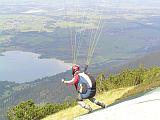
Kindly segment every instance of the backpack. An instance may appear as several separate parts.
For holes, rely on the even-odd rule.
[[[80,73],[78,74],[80,78],[78,85],[80,89],[79,92],[83,94],[85,94],[86,93],[88,89],[95,89],[96,91],[96,81],[93,76],[89,75],[91,74],[86,73],[82,72],[84,73]]]

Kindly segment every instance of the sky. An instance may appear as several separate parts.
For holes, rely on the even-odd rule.
[[[0,5],[9,4],[19,4],[32,3],[37,4],[35,3],[40,4],[49,4],[47,5],[56,4],[62,4],[60,3],[64,4],[64,2],[69,2],[67,1],[72,2],[70,1],[75,2],[75,1],[77,2],[94,3],[98,2],[102,2],[109,6],[113,6],[117,5],[118,7],[118,5],[124,7],[136,7],[134,6],[141,7],[150,7],[159,8],[160,6],[160,0],[0,0]]]

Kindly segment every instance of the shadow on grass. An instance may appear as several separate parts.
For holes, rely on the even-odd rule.
[[[138,94],[127,97],[124,97],[127,95],[125,94],[120,98],[116,100],[115,101],[114,103],[107,106],[108,107],[106,108],[111,107],[113,106],[121,103],[127,101],[137,98],[143,96],[152,91],[155,91],[152,89],[150,89],[143,92],[139,93]]]

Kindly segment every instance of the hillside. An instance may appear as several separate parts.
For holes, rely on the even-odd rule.
[[[103,70],[106,75],[109,75],[110,73],[113,74],[118,73],[123,70],[127,68],[131,69],[139,67],[141,65],[142,65],[147,68],[149,68],[155,66],[160,66],[160,51],[153,51],[155,52],[150,52],[144,55],[138,56],[137,56],[134,58],[128,60],[128,61],[120,63],[121,64],[117,63],[118,64],[114,63],[114,65],[107,66],[106,69]]]
[[[115,75],[111,75],[107,77],[104,76],[104,74],[99,74],[97,78],[97,98],[103,101],[107,104],[115,104],[121,100],[124,100],[128,98],[128,97],[138,96],[145,93],[147,91],[149,91],[155,88],[160,86],[160,67],[153,67],[148,69],[143,67],[140,67],[136,69],[127,69],[120,72],[120,73]],[[35,108],[39,107],[38,108],[38,112],[40,109],[44,110],[44,112],[37,113],[41,119],[47,115],[50,115],[50,114],[55,113],[53,116],[51,116],[51,120],[53,118],[62,119],[62,117],[66,119],[74,119],[72,118],[86,113],[86,111],[84,111],[77,106],[73,107],[66,106],[64,111],[64,107],[60,108],[53,107],[55,106],[54,104],[52,109],[52,107],[48,107],[50,108],[49,111],[47,109],[41,109],[43,108],[45,108],[44,104],[42,104],[43,102]],[[19,114],[19,108],[25,103],[22,103],[14,107],[18,109],[17,110],[16,112],[13,106],[13,108],[10,109],[10,114],[11,118],[16,118]],[[29,115],[24,114],[22,111],[21,116],[25,115],[26,119],[28,117],[26,116],[37,117],[36,112],[30,113],[28,110]],[[25,107],[22,107],[22,110],[26,109],[31,110],[27,108],[29,107],[23,106]],[[56,90],[56,93],[60,95],[62,94]],[[74,115],[72,111],[74,111],[78,110]],[[66,98],[70,101],[71,101],[71,98]],[[32,95],[31,91],[29,91],[30,93],[30,95]],[[55,111],[61,111],[56,113],[55,112]],[[30,89],[33,91],[34,93],[34,89]],[[44,87],[45,84],[42,82]],[[39,89],[39,91],[42,90],[44,89]],[[22,98],[24,97],[22,94]],[[33,96],[33,100],[35,100],[34,98]],[[62,112],[64,116],[62,116]],[[70,93],[69,93],[70,95],[72,94]],[[42,106],[42,108],[41,108],[41,104]],[[34,110],[37,111],[37,109]],[[93,107],[96,108],[98,107]],[[45,113],[47,114],[42,114]],[[16,114],[17,116],[14,115]]]
[[[56,76],[47,77],[40,79],[36,80],[32,82],[20,84],[13,83],[7,82],[1,82],[4,84],[1,84],[1,95],[4,96],[0,98],[0,107],[2,111],[3,111],[10,106],[16,105],[22,101],[25,101],[29,99],[32,99],[35,103],[40,104],[51,102],[56,103],[63,102],[63,101],[68,99],[72,99],[76,96],[76,92],[74,90],[73,86],[71,87],[65,86],[65,85],[61,83],[61,78],[66,77],[66,78],[70,78],[70,71],[68,71],[68,72],[55,75]],[[133,67],[138,67],[139,65],[139,63],[144,63],[144,66],[148,67],[155,66],[159,66],[160,64],[160,62],[159,57],[156,57],[158,59],[154,59],[156,55],[157,56],[159,56],[160,52],[155,52],[152,54],[151,52],[150,54],[132,61],[128,64],[122,66],[118,66],[118,67],[113,69],[113,68],[106,72],[108,73],[105,74],[114,73],[118,73],[126,68],[128,68],[132,66],[132,65],[136,65]]]
[[[100,88],[97,89],[102,92],[95,97],[109,105],[109,108],[103,111],[107,111],[108,114],[112,114],[115,111],[111,111],[111,113],[110,113],[108,109],[117,108],[116,105],[117,107],[121,103],[122,103],[135,98],[140,99],[139,103],[147,101],[158,100],[157,93],[155,97],[149,99],[144,97],[144,98],[142,101],[141,98],[137,98],[141,96],[142,96],[148,92],[148,91],[152,91],[154,89],[158,87],[160,87],[160,71],[153,68],[154,69],[150,69],[147,73],[142,74],[142,76],[137,80],[142,80],[143,82],[133,85],[133,83],[132,82],[132,87],[128,87],[118,88],[121,86],[128,86],[133,79],[134,79],[136,83],[137,74],[136,77],[136,78],[130,76],[131,75],[135,74],[133,73],[132,73],[134,70],[132,72],[123,71],[121,74],[121,75],[112,76],[100,86],[98,81],[98,85]],[[76,107],[69,108],[56,113],[45,118],[42,120],[60,120],[58,119],[66,120],[70,120],[83,115],[87,114],[87,111],[82,109],[80,106],[74,106]],[[82,119],[90,119],[95,115],[94,119],[98,117],[99,116],[98,113],[101,114],[98,107],[93,105],[94,104],[90,104],[94,109],[94,111],[99,111],[97,112],[93,112],[93,116],[91,114],[91,117],[86,115],[86,117],[82,117]],[[114,116],[108,116],[102,115],[102,120],[103,118],[103,117],[111,119],[116,120]],[[137,110],[137,112],[136,113],[141,116],[138,116],[143,118],[145,117],[142,112]],[[130,82],[126,83],[127,82],[123,83],[123,79],[122,81],[118,82],[119,78],[121,80],[121,77]],[[157,71],[154,75],[153,71]],[[151,118],[151,114],[146,116],[150,116]],[[88,103],[89,103],[89,101],[85,101]],[[147,102],[146,104],[145,108],[147,106]],[[103,92],[103,91],[107,91],[108,92]],[[139,113],[141,113],[141,114],[142,115],[138,114]],[[131,114],[133,115],[132,111]],[[119,115],[120,117],[120,114],[116,114]],[[101,80],[100,84],[102,82]],[[135,104],[135,103],[136,102],[132,103]],[[155,117],[153,116],[152,116],[153,118]],[[132,120],[131,117],[130,120]],[[123,118],[125,117],[124,115]]]
[[[128,66],[132,67],[136,67],[140,65],[141,64],[142,64],[146,67],[159,66],[160,66],[160,51],[154,51],[156,52],[152,52],[143,56],[142,58],[142,56],[137,58],[136,59],[129,62],[128,64],[124,65],[124,67]]]
[[[55,103],[59,103],[64,101],[65,100],[73,99],[76,94],[74,91],[74,90],[73,86],[66,86],[60,82],[63,77],[70,78],[70,71],[67,71],[69,72],[59,74],[54,76],[48,77],[47,77],[33,81],[34,82],[24,83],[19,84],[8,82],[0,82],[1,83],[2,83],[0,87],[1,88],[0,107],[2,113],[1,117],[3,117],[4,113],[4,112],[8,107],[16,105],[22,101],[25,101],[31,99],[38,104],[49,103],[47,102]]]
[[[97,120],[101,115],[101,120],[126,120],[124,119],[131,120],[144,120],[142,119],[149,120],[158,120],[160,119],[159,110],[158,110],[160,106],[160,89],[156,89],[140,97],[130,100],[125,101],[123,102],[99,111],[92,113],[91,114],[82,116],[75,119],[76,120]],[[127,112],[127,116],[126,114]]]
[[[12,105],[17,104],[21,101],[24,101],[30,98],[32,98],[36,103],[47,102],[61,102],[68,96],[72,97],[72,94],[69,93],[74,93],[73,97],[75,95],[73,87],[67,87],[61,83],[61,78],[64,77],[70,78],[70,71],[66,72],[68,73],[63,73],[50,77],[46,77],[32,82],[20,84],[15,84],[15,83],[12,85],[14,89],[12,89],[14,94],[11,94],[4,99],[1,98],[1,104],[3,104],[3,100],[7,100],[8,99],[10,100],[6,103],[4,103],[8,106]],[[160,56],[160,52],[154,52],[149,54],[144,56],[145,57],[138,58],[122,66],[119,66],[108,71],[107,72],[106,74],[110,73],[114,73],[116,70],[116,73],[118,73],[124,69],[127,68],[135,68],[142,64],[146,67],[159,66],[160,66],[160,57],[157,56]],[[7,82],[3,82],[4,84],[7,83],[7,86],[1,84],[1,91],[2,95],[5,95],[10,88],[6,87],[8,86],[12,83]],[[12,98],[17,98],[17,96],[22,96],[18,99],[14,99]],[[9,99],[10,98],[11,98],[13,99]],[[62,89],[63,88],[65,89]],[[31,91],[33,92],[30,92]]]
[[[87,114],[89,112],[83,109],[79,106],[77,104],[77,106],[70,108],[66,109],[47,117],[41,120],[61,120],[59,119],[64,120],[72,120],[77,117],[83,115]],[[132,87],[130,88],[122,89],[112,90],[108,92],[103,93],[96,96],[97,99],[102,101],[106,104],[111,104],[115,102],[115,100],[116,100],[122,97],[124,93],[125,94],[128,90],[132,89]],[[88,101],[84,101],[89,104],[91,105],[94,110],[94,111],[99,110],[102,108],[96,106],[96,105],[93,104]]]
[[[148,91],[152,91],[152,90],[157,87],[152,86],[149,87],[139,91],[140,88],[133,87],[117,89],[106,92],[105,92],[102,94],[97,95],[96,98],[100,100],[109,105],[105,110],[104,108],[104,110],[94,105],[88,101],[84,101],[94,108],[93,115],[92,113],[88,115],[87,116],[87,111],[83,109],[79,106],[76,106],[59,112],[49,116],[41,120],[60,120],[58,119],[65,120],[73,120],[71,119],[80,120],[78,119],[87,120],[92,120],[90,119],[97,120],[99,117],[100,114],[101,118],[101,119],[106,120],[106,119],[115,120],[120,120],[118,119],[122,118],[122,120],[127,117],[128,119],[129,120],[135,120],[131,118],[133,118],[140,119],[138,118],[144,119],[146,115],[147,116],[150,118],[157,118],[154,120],[158,120],[159,117],[157,116],[158,117],[153,116],[158,112],[156,111],[159,107],[159,100],[157,95],[159,95],[160,94],[155,94],[154,97],[150,96],[146,97],[145,96],[143,97],[143,95],[148,94]],[[143,107],[137,108],[133,109],[133,105],[136,106],[142,103],[144,104]],[[132,94],[132,96],[128,93],[131,92],[136,91],[137,90],[136,95],[134,92],[134,97]],[[129,112],[130,116],[127,116],[125,111],[127,110],[131,111]],[[152,111],[153,114],[150,114],[147,112]],[[151,109],[147,109],[149,108],[153,108],[153,110]],[[153,107],[153,102],[155,103]],[[132,104],[132,110],[131,108],[130,104],[131,106]],[[142,111],[140,111],[140,108],[141,108]],[[141,99],[141,95],[142,97],[143,99]],[[132,103],[129,101],[133,101]],[[156,86],[160,86],[160,83],[159,85]],[[144,113],[142,112],[147,111]],[[148,118],[145,119],[149,120]],[[127,105],[124,104],[126,103]],[[136,114],[137,116],[134,115]],[[129,103],[129,107],[128,105]],[[155,109],[155,113],[154,111]]]

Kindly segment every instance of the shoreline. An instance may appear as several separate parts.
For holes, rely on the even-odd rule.
[[[41,55],[36,53],[23,51],[17,50],[12,50],[8,51],[2,52],[0,57],[2,57],[2,63],[0,64],[7,64],[8,66],[9,67],[5,66],[5,70],[4,72],[2,67],[2,70],[3,76],[1,76],[2,81],[6,81],[20,83],[24,83],[33,81],[47,77],[53,76],[67,71],[70,70],[72,64],[71,63],[67,63],[64,61],[60,60],[56,58],[40,58]],[[10,72],[12,72],[11,75],[13,77],[6,77],[7,74],[10,74]],[[19,70],[20,74],[21,75],[16,74]],[[6,55],[7,57],[6,59],[4,58]],[[26,77],[23,77],[23,75],[26,75]],[[20,59],[18,58],[22,58],[22,60]],[[13,60],[14,62],[11,61]],[[15,71],[15,75],[14,73]],[[9,56],[9,59],[8,57]],[[17,68],[14,68],[15,67]]]

